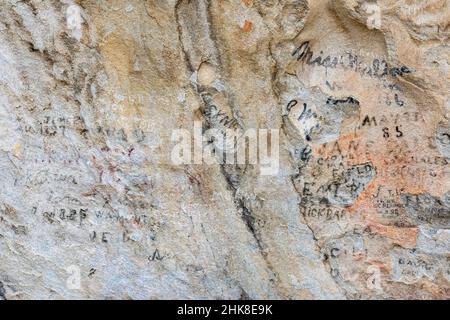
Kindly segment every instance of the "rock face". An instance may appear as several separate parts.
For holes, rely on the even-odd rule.
[[[0,236],[0,299],[446,299],[450,299],[450,1],[444,0],[70,0],[3,0],[0,4]],[[226,132],[226,146],[220,143]]]

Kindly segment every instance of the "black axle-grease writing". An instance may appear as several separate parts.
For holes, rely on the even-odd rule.
[[[370,77],[383,78],[389,75],[394,77],[403,76],[412,72],[412,69],[405,66],[395,67],[390,67],[386,60],[382,59],[374,59],[370,65],[365,63],[359,56],[350,52],[339,56],[329,56],[323,57],[323,51],[320,51],[320,55],[315,55],[314,51],[312,51],[309,41],[305,41],[293,51],[292,56],[296,57],[297,61],[303,62],[311,66],[317,66],[334,69],[339,66],[345,69],[361,73],[361,75],[366,75]]]

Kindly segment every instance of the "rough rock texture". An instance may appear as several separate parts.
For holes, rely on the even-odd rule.
[[[450,293],[450,1],[446,0],[135,0],[1,0],[0,9],[0,299],[172,299],[377,299],[449,299]],[[272,175],[262,174],[258,164],[175,164],[170,158],[175,144],[171,138],[174,129],[194,130],[194,123],[201,121],[205,129],[279,129],[279,171]]]

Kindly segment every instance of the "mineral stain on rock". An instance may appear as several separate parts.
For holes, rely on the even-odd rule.
[[[251,32],[253,28],[253,23],[251,21],[247,20],[246,19],[242,27],[241,28],[242,31],[245,32]]]

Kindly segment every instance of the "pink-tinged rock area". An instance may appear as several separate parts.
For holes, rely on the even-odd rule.
[[[2,0],[0,4],[0,249],[0,299],[450,299],[450,0],[159,0]],[[245,161],[225,161],[217,134],[239,132],[229,147]]]

